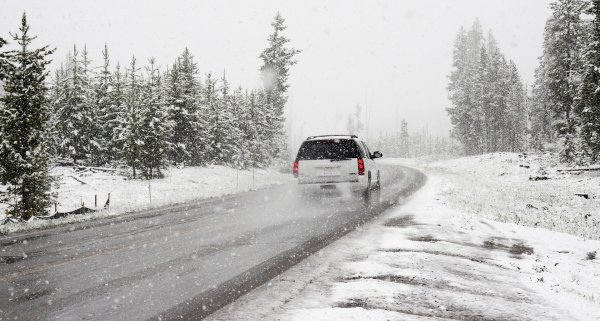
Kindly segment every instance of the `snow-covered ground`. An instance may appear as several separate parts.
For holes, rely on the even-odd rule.
[[[94,172],[89,171],[81,172],[69,167],[57,167],[52,170],[52,174],[60,178],[58,191],[57,208],[59,212],[71,211],[83,206],[100,209],[104,206],[110,192],[110,205],[108,209],[93,213],[51,220],[43,219],[34,219],[28,223],[8,224],[0,226],[0,234],[10,232],[67,223],[100,217],[118,215],[123,213],[206,198],[222,196],[264,187],[275,184],[279,184],[292,180],[291,175],[280,173],[272,169],[255,169],[253,174],[252,170],[238,171],[229,167],[220,166],[171,168],[163,179],[145,180],[134,180],[109,172],[98,171]],[[0,209],[0,222],[5,212]],[[97,207],[95,207],[95,197],[97,197]]]
[[[426,171],[442,177],[448,182],[442,192],[452,205],[471,213],[494,220],[535,227],[540,227],[593,239],[600,239],[600,171],[570,172],[559,172],[568,167],[559,163],[557,155],[539,154],[494,153],[490,154],[429,163],[423,166]],[[588,199],[575,194],[588,194]]]
[[[600,241],[548,230],[491,220],[495,215],[481,215],[479,201],[473,202],[475,208],[469,208],[467,203],[456,202],[455,198],[464,199],[471,189],[462,189],[473,177],[440,174],[444,166],[461,166],[461,160],[436,163],[435,167],[424,167],[429,178],[426,186],[405,205],[389,211],[374,221],[354,231],[276,278],[211,316],[210,320],[434,320],[446,319],[469,320],[600,320],[600,258],[592,259],[591,253],[600,252]],[[515,203],[527,198],[517,192],[525,184],[514,184]],[[491,207],[506,199],[488,199]],[[518,182],[517,174],[504,174],[512,178],[512,182]],[[466,159],[475,165],[481,161]],[[481,191],[477,196],[487,195]]]

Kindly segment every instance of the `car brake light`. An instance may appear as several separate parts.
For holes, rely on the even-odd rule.
[[[365,173],[365,167],[364,162],[362,158],[358,158],[357,160],[358,170],[358,175],[364,175]]]
[[[295,162],[294,160],[293,167],[293,173],[294,177],[298,177],[299,173],[299,162],[297,159]]]

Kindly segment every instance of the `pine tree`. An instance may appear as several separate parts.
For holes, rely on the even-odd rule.
[[[238,143],[241,135],[239,127],[238,114],[240,111],[240,103],[236,98],[235,90],[232,94],[230,91],[229,83],[224,74],[221,80],[220,96],[218,104],[219,104],[220,121],[223,126],[221,126],[220,152],[219,155],[218,163],[226,165],[234,164],[238,153]]]
[[[583,79],[579,89],[579,94],[580,98],[577,104],[578,114],[580,115],[581,125],[580,135],[581,139],[581,147],[583,156],[593,163],[600,161],[600,59],[600,0],[593,0],[592,4],[587,13],[593,16],[591,33],[592,38],[584,57],[585,61],[585,69],[583,75]]]
[[[535,71],[535,81],[533,85],[531,94],[529,115],[530,121],[530,129],[531,147],[536,150],[541,151],[544,149],[544,144],[555,141],[555,133],[552,127],[554,116],[549,104],[547,80],[548,79],[547,72],[548,65],[547,61],[548,57],[541,56],[540,61],[540,66]]]
[[[125,97],[126,93],[126,75],[121,72],[121,68],[118,63],[110,79],[109,104],[107,108],[103,113],[101,120],[104,127],[103,136],[110,140],[106,142],[105,157],[108,162],[114,162],[122,159],[122,151],[124,146],[127,112],[126,101]]]
[[[7,57],[6,53],[0,51],[0,97],[4,96],[4,93],[3,82],[7,76],[8,72],[8,64]],[[1,37],[0,38],[0,48],[1,50],[4,45],[6,45],[6,41]],[[3,104],[1,98],[0,100],[0,110],[4,109],[3,108]],[[0,177],[2,177],[2,173],[3,169],[1,165],[0,167]],[[0,133],[2,133],[2,125],[0,121]]]
[[[101,114],[101,110],[97,99],[95,90],[96,86],[94,79],[94,75],[91,69],[91,62],[88,57],[87,47],[85,45],[82,54],[82,69],[83,75],[84,103],[88,113],[89,113],[85,123],[86,129],[84,132],[87,143],[87,159],[91,165],[101,165],[103,162],[101,152],[102,154],[101,128],[98,121]]]
[[[483,28],[477,18],[467,34],[466,45],[466,52],[465,79],[463,85],[467,95],[467,105],[466,109],[468,124],[466,131],[467,140],[470,144],[469,149],[472,153],[482,153],[486,151],[485,114],[485,109],[489,101],[489,91],[485,88],[491,84],[487,81],[488,54],[485,49],[485,40],[483,34]],[[485,63],[481,60],[485,58]]]
[[[524,105],[524,90],[516,66],[507,63],[497,44],[491,31],[485,40],[482,35],[481,28],[477,20],[469,32],[461,28],[457,36],[454,47],[454,61],[448,89],[452,106],[447,109],[453,126],[452,135],[462,143],[464,150],[467,154],[515,150],[519,149],[522,143],[526,117]],[[432,149],[437,145],[441,144],[434,138],[424,135],[428,148]]]
[[[244,103],[244,118],[241,126],[240,127],[243,132],[243,140],[247,143],[246,150],[248,155],[244,155],[244,168],[257,166],[259,162],[258,154],[260,150],[259,132],[260,124],[257,117],[256,98],[257,100],[256,93],[253,89],[248,96],[247,92]]]
[[[256,148],[255,153],[256,161],[254,166],[264,167],[270,165],[273,161],[274,154],[281,145],[275,136],[274,128],[278,127],[273,125],[274,120],[273,118],[271,105],[269,102],[268,93],[264,90],[258,90],[256,93],[253,109],[255,114],[254,116],[257,129],[257,139],[258,141],[255,147]]]
[[[115,119],[119,115],[112,110],[113,104],[111,99],[112,89],[111,85],[113,81],[110,69],[110,60],[106,43],[103,52],[102,50],[103,62],[100,71],[94,83],[94,104],[97,110],[96,133],[95,133],[98,146],[98,157],[95,164],[101,165],[109,163],[115,159],[111,150],[112,141],[115,139],[114,130]]]
[[[163,170],[168,167],[169,140],[171,136],[171,125],[168,119],[168,113],[164,93],[161,76],[155,65],[155,59],[151,58],[149,61],[150,66],[147,68],[148,78],[142,89],[140,111],[140,137],[143,142],[140,146],[140,166],[143,176],[149,179],[163,177]]]
[[[581,52],[585,38],[585,28],[581,18],[582,13],[587,6],[587,2],[583,0],[559,0],[551,4],[552,16],[548,19],[545,30],[543,58],[545,65],[544,81],[546,89],[547,107],[553,111],[554,125],[557,135],[562,144],[561,159],[567,162],[573,161],[575,157],[576,144],[577,120],[573,108],[579,76],[582,70]]]
[[[474,147],[477,153],[491,152],[490,144],[492,132],[491,119],[493,108],[493,99],[494,95],[493,91],[494,80],[492,71],[490,58],[484,46],[480,47],[480,58],[478,62],[475,83],[475,90],[472,96],[473,100],[473,105],[470,109],[471,118],[473,122],[470,135],[474,137],[475,145]]]
[[[177,163],[189,163],[193,165],[200,165],[205,162],[206,146],[205,138],[202,134],[205,130],[205,125],[200,113],[200,84],[198,78],[198,69],[187,47],[180,57],[179,57],[169,73],[167,88],[167,102],[169,106],[169,111],[170,119],[174,125],[171,143],[173,147],[171,153],[171,160]]]
[[[486,82],[489,87],[489,92],[481,94],[488,94],[489,104],[484,111],[485,127],[488,134],[486,138],[486,152],[495,152],[503,150],[507,150],[507,139],[508,134],[506,130],[509,122],[507,118],[508,108],[507,104],[508,92],[508,76],[509,78],[508,67],[505,58],[501,53],[492,32],[490,30],[486,43],[486,50],[489,61],[486,72],[487,77]]]
[[[506,150],[513,152],[517,152],[523,150],[527,128],[526,103],[526,97],[525,90],[520,78],[516,64],[511,60],[509,64],[508,93],[507,101],[508,105],[507,121],[505,126],[506,130],[507,146]]]
[[[466,153],[470,155],[482,152],[482,113],[481,109],[482,99],[481,95],[484,75],[481,66],[483,37],[481,27],[477,19],[472,27],[468,32],[462,28],[458,32],[455,42],[453,55],[454,59],[453,65],[453,69],[450,75],[450,82],[448,86],[452,107],[446,108],[454,128],[453,133],[456,137],[463,145]]]
[[[1,197],[1,202],[11,202],[15,215],[28,219],[34,215],[43,214],[51,201],[51,185],[53,180],[50,174],[49,129],[50,110],[46,96],[48,92],[45,82],[48,75],[46,67],[50,62],[47,57],[54,51],[45,46],[38,49],[30,49],[31,42],[36,38],[29,35],[29,26],[24,12],[21,20],[20,33],[11,36],[21,48],[3,54],[4,85],[5,94],[0,100],[3,106],[0,110],[0,169],[0,182],[7,186],[6,191]]]
[[[50,123],[52,124],[50,128],[52,140],[50,145],[51,155],[56,156],[60,155],[59,146],[60,148],[60,124],[59,126],[60,119],[58,116],[62,105],[64,104],[66,95],[65,84],[67,76],[63,66],[55,71],[55,72],[50,85],[50,92],[48,98],[50,107],[52,112],[51,115],[51,119]]]
[[[234,132],[232,133],[233,141],[233,155],[231,161],[232,165],[236,168],[243,169],[247,167],[249,163],[249,153],[250,143],[246,140],[250,126],[248,114],[248,106],[247,99],[244,95],[242,87],[237,87],[231,96],[231,112],[233,116],[232,123]]]
[[[211,73],[208,73],[205,79],[204,85],[202,88],[202,104],[207,123],[204,136],[207,138],[206,159],[209,162],[219,164],[222,156],[221,151],[223,140],[223,127],[226,125],[221,118],[220,105],[219,99],[217,95],[217,80],[213,78]]]
[[[66,157],[70,157],[74,163],[88,160],[93,151],[94,139],[93,140],[94,116],[93,103],[88,68],[89,62],[84,54],[84,61],[79,60],[79,53],[74,45],[74,47],[67,73],[68,77],[65,83],[65,100],[61,105],[58,111],[59,122],[60,146],[61,154]]]
[[[290,40],[282,34],[286,28],[285,21],[281,15],[277,13],[272,24],[273,32],[268,38],[269,46],[260,54],[263,64],[260,69],[266,96],[266,101],[263,106],[268,110],[266,114],[268,118],[269,130],[268,138],[272,145],[269,151],[273,156],[283,158],[285,150],[286,140],[284,129],[284,108],[287,101],[286,93],[289,87],[288,81],[289,73],[289,68],[298,62],[293,58],[302,51],[287,46]]]
[[[132,174],[133,178],[137,178],[137,171],[141,165],[141,150],[144,143],[141,131],[141,104],[142,82],[141,78],[139,74],[139,69],[136,65],[136,60],[134,56],[130,63],[130,67],[127,71],[126,75],[125,92],[125,104],[126,108],[124,128],[122,133],[123,145],[122,157],[124,161],[132,170]]]
[[[248,147],[249,157],[248,166],[253,167],[267,166],[270,160],[269,147],[273,142],[269,141],[267,117],[265,111],[264,104],[266,104],[266,96],[263,90],[253,90],[246,99],[246,110],[247,115],[245,128],[247,126],[246,139],[249,142]]]

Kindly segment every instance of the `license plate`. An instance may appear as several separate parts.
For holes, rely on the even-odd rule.
[[[320,170],[319,172],[318,170],[318,175],[321,176],[335,176],[338,174],[333,170]]]

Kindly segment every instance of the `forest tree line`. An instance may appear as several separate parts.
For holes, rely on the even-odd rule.
[[[0,37],[0,202],[9,204],[14,215],[26,218],[43,213],[53,201],[52,184],[55,179],[49,174],[54,161],[93,166],[128,166],[133,177],[153,178],[162,177],[166,168],[172,164],[199,165],[218,164],[243,168],[265,166],[286,155],[286,142],[283,113],[287,98],[289,68],[297,62],[294,58],[300,51],[288,45],[289,39],[284,36],[285,21],[278,13],[272,23],[273,31],[268,38],[268,46],[259,56],[262,62],[260,72],[264,82],[264,88],[248,89],[230,86],[225,73],[217,76],[210,73],[201,78],[193,56],[186,48],[171,66],[161,71],[153,57],[143,66],[133,57],[127,66],[112,64],[107,46],[103,50],[103,59],[99,65],[90,61],[87,50],[74,47],[60,68],[50,75],[48,68],[53,50],[49,46],[33,49],[26,14],[22,16],[19,32],[11,35],[12,43],[17,49],[2,50],[8,41]]]
[[[526,105],[526,92],[515,63],[503,55],[491,31],[485,37],[480,22],[476,21],[469,30],[460,29],[455,40],[453,55],[453,69],[449,77],[450,81],[448,86],[449,96],[452,106],[447,109],[453,127],[451,135],[462,144],[465,154],[469,155],[503,151],[515,152],[523,150],[525,146],[527,122]]]
[[[195,166],[218,164],[242,168],[267,166],[285,153],[285,141],[283,108],[285,104],[287,85],[287,68],[295,63],[293,57],[297,50],[283,47],[288,40],[280,34],[285,28],[283,18],[278,14],[273,25],[275,32],[269,37],[269,47],[261,54],[263,78],[270,78],[264,88],[247,90],[240,87],[232,88],[224,74],[217,76],[209,73],[201,79],[193,55],[186,49],[166,71],[157,69],[155,60],[151,58],[145,66],[141,67],[134,57],[124,69],[118,64],[112,69],[107,47],[103,52],[103,60],[101,66],[92,66],[85,47],[80,51],[75,47],[53,78],[50,88],[50,100],[55,118],[55,154],[73,162],[99,166],[123,163],[132,169],[132,176],[141,175],[146,178],[162,177],[162,170],[175,163]]]
[[[535,72],[535,81],[532,91],[530,108],[532,147],[538,150],[544,150],[553,145],[557,145],[562,161],[581,164],[596,163],[600,160],[600,1],[574,0],[558,0],[550,5],[552,13],[546,23],[544,34],[543,54],[540,58],[540,63]]]
[[[447,109],[453,126],[452,135],[461,143],[464,153],[469,155],[500,151],[557,151],[562,162],[580,164],[591,164],[600,162],[600,0],[557,0],[549,5],[552,12],[545,25],[543,48],[535,74],[535,80],[528,93],[521,82],[516,65],[501,54],[491,32],[485,38],[477,21],[470,30],[460,29],[454,47],[454,61],[448,88],[451,107]]]

